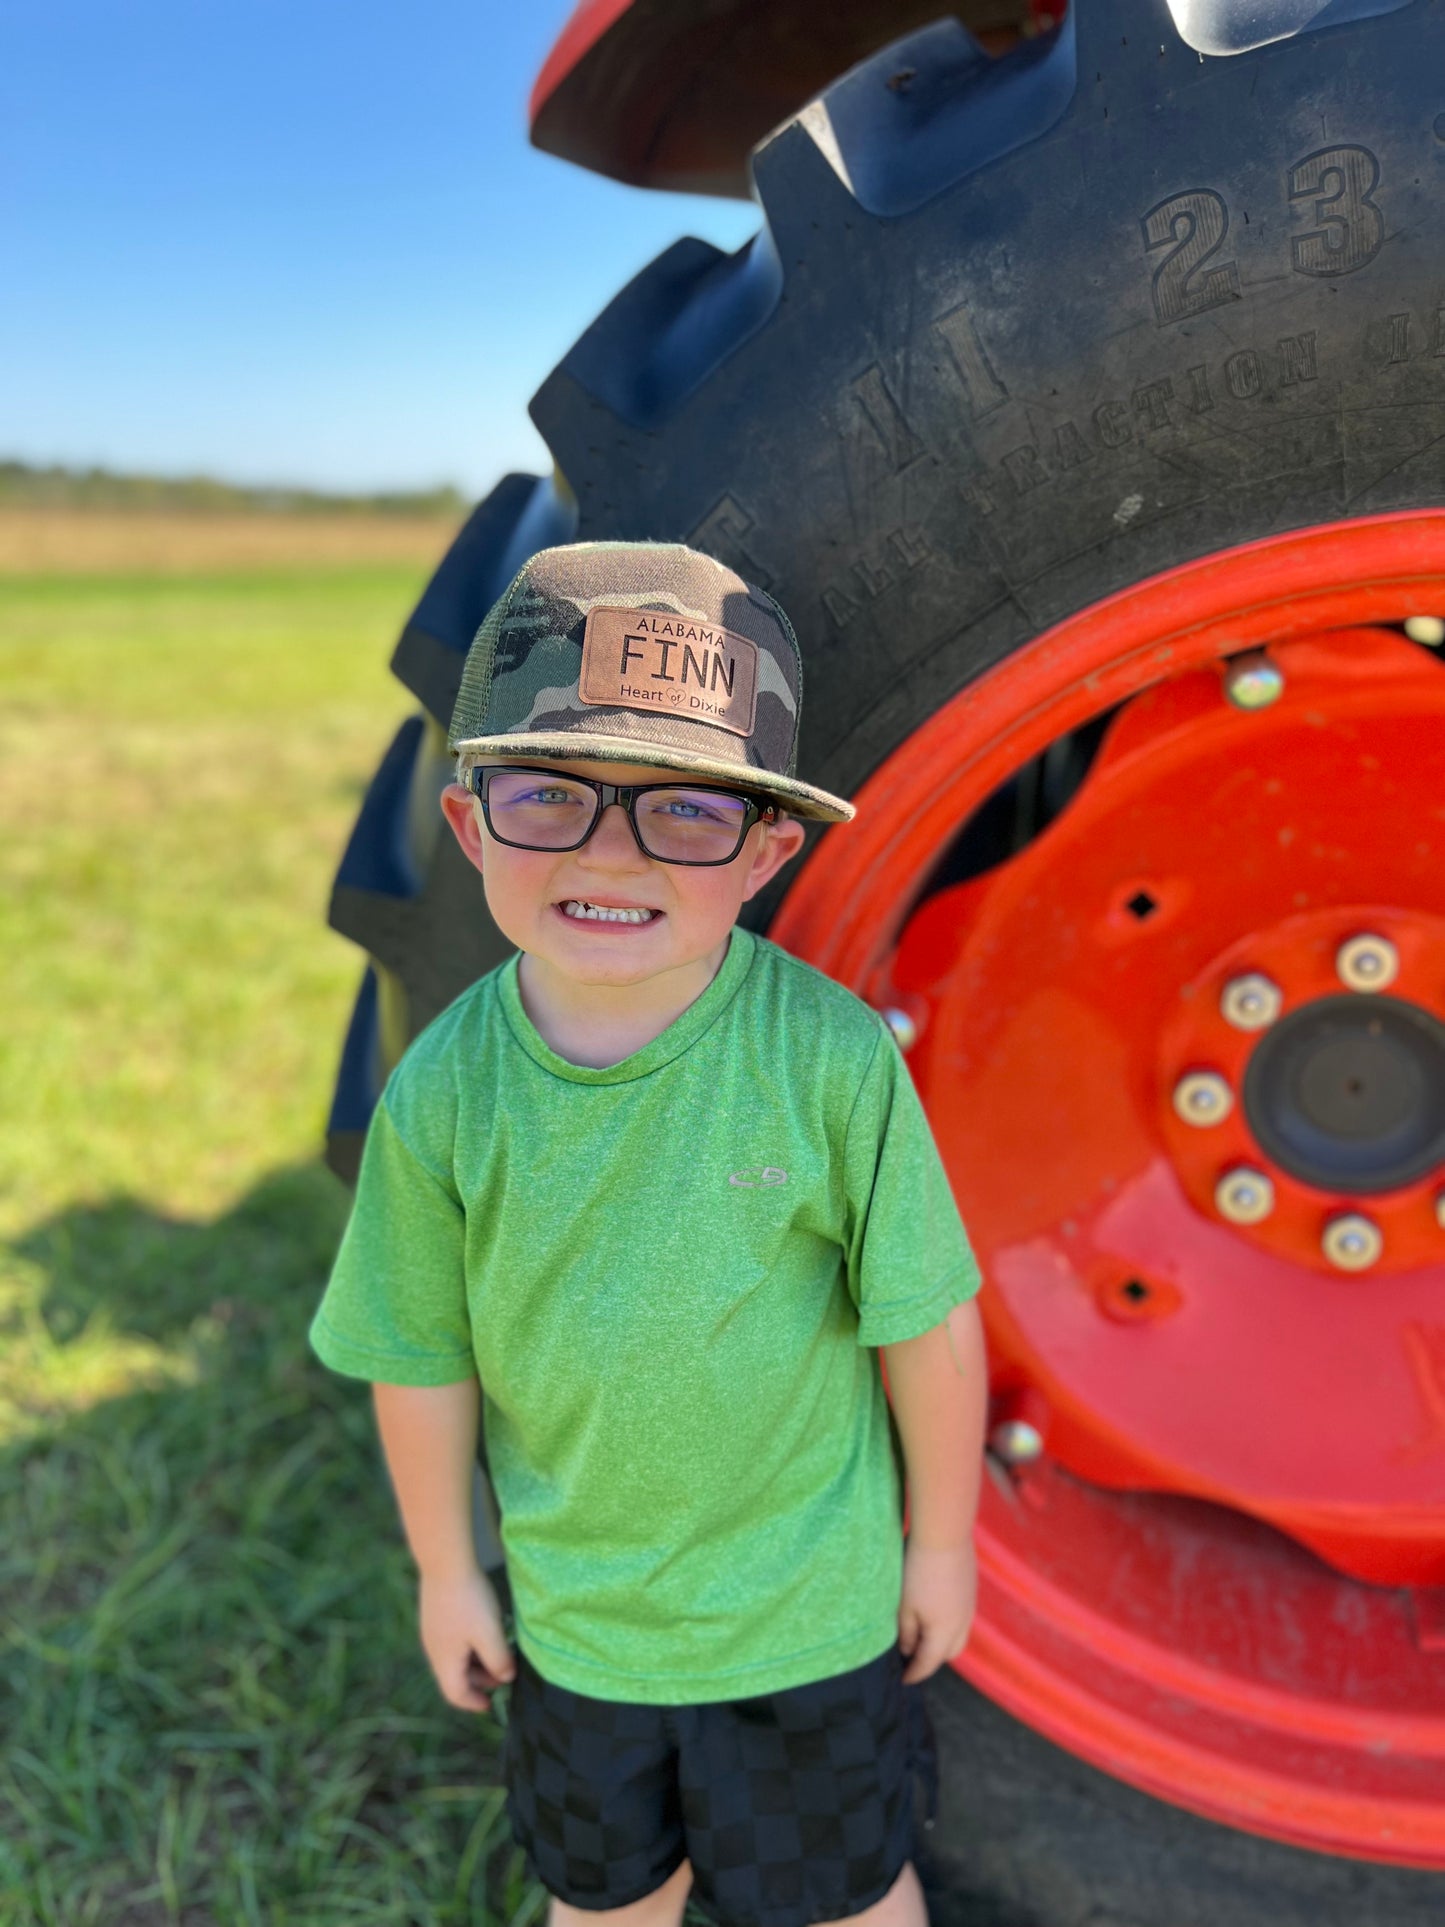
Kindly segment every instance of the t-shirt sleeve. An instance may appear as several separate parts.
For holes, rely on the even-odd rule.
[[[882,1029],[850,1116],[845,1147],[847,1277],[859,1316],[858,1343],[869,1346],[892,1344],[919,1336],[944,1321],[952,1307],[974,1296],[982,1280],[924,1112],[895,1042]]]
[[[401,1135],[383,1096],[373,1115],[365,1146],[352,1213],[308,1339],[323,1364],[341,1374],[397,1385],[436,1386],[458,1382],[475,1374],[464,1265],[465,1211],[448,1175],[430,1169]]]

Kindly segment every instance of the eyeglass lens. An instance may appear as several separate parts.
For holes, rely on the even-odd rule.
[[[633,818],[644,850],[660,860],[695,862],[727,861],[739,848],[748,813],[744,798],[716,791],[669,787],[648,790],[633,799]],[[560,775],[522,771],[498,771],[490,775],[488,805],[496,834],[506,841],[534,849],[565,849],[576,845],[589,834],[601,806],[596,791]]]

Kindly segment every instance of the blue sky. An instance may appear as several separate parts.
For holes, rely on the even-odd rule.
[[[525,99],[573,0],[15,0],[8,0],[0,36],[0,457],[360,490],[451,482],[479,495],[505,470],[549,465],[525,402],[594,313],[638,268],[683,232],[735,248],[757,223],[745,204],[632,191],[536,152],[526,143]]]

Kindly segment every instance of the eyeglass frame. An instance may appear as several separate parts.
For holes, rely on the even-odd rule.
[[[639,851],[650,860],[685,867],[720,867],[736,860],[752,827],[758,822],[775,822],[781,813],[777,802],[760,800],[753,792],[718,785],[673,781],[618,786],[553,768],[521,764],[471,765],[457,776],[481,804],[488,833],[503,846],[544,854],[565,854],[583,847],[597,832],[607,808],[615,804],[623,808]],[[600,798],[597,813],[583,836],[572,844],[561,846],[538,846],[519,843],[499,834],[494,827],[487,793],[492,776],[514,773],[531,773],[558,777],[589,788]],[[706,794],[729,796],[743,801],[746,814],[734,849],[726,858],[694,859],[656,856],[643,842],[634,814],[635,798],[650,792],[681,789],[696,790]]]

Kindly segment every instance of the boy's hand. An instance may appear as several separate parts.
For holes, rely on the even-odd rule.
[[[916,1684],[930,1677],[942,1664],[956,1656],[966,1642],[974,1616],[977,1587],[976,1555],[972,1542],[956,1547],[932,1549],[909,1540],[906,1545],[899,1615],[899,1645],[910,1662],[903,1676],[904,1684]]]
[[[514,1679],[517,1664],[504,1633],[500,1608],[494,1589],[479,1568],[444,1578],[420,1576],[418,1608],[420,1640],[442,1695],[451,1704],[463,1710],[488,1711],[491,1690]]]

